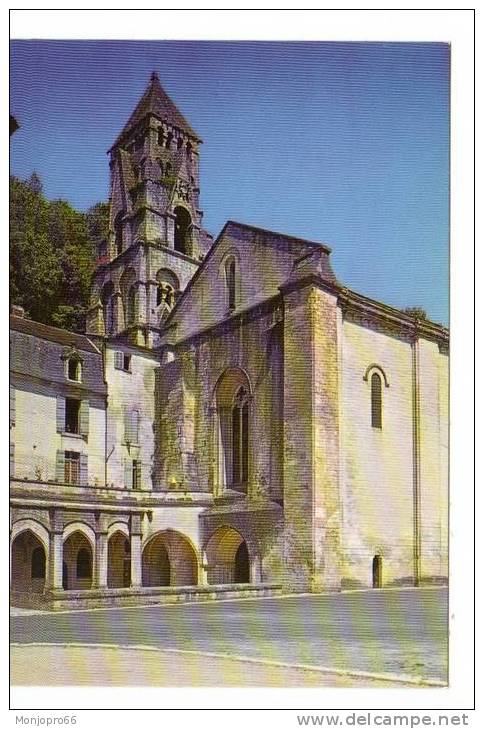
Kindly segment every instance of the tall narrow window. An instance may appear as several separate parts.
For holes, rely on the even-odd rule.
[[[80,424],[80,410],[81,400],[70,398],[66,398],[65,405],[65,432],[74,434],[78,434],[80,430],[79,426]]]
[[[72,485],[80,485],[80,454],[76,452],[65,451],[64,469],[65,467],[64,476],[64,483]]]
[[[232,411],[232,475],[233,487],[238,489],[246,490],[248,478],[248,442],[249,430],[248,407],[248,394],[244,387],[240,387],[235,396]]]
[[[175,250],[184,254],[189,255],[191,254],[190,238],[191,220],[189,212],[184,207],[178,207],[174,209],[175,217],[175,227],[174,246]]]
[[[225,267],[226,273],[227,297],[228,309],[231,311],[235,309],[236,305],[236,267],[234,258],[230,258],[227,262]]]
[[[373,428],[382,428],[382,381],[380,376],[378,373],[374,372],[371,377],[371,423]]]

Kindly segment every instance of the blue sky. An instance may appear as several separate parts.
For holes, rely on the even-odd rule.
[[[449,46],[445,44],[375,43],[190,42],[13,41],[11,47],[11,111],[22,125],[11,141],[11,172],[23,178],[37,170],[48,198],[63,198],[82,211],[108,197],[108,166],[106,154],[143,92],[154,69],[168,93],[204,141],[201,150],[201,196],[205,227],[216,236],[228,218],[327,243],[333,250],[333,267],[340,281],[352,289],[396,307],[422,306],[433,320],[448,324]]]

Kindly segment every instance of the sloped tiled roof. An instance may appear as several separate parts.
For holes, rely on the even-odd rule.
[[[18,332],[54,342],[66,346],[74,346],[79,349],[97,354],[101,354],[99,350],[87,336],[47,325],[22,317],[10,315],[10,329]]]
[[[166,122],[172,126],[180,129],[196,140],[201,141],[199,136],[188,123],[176,106],[164,90],[156,73],[153,72],[148,86],[131,116],[113,145],[113,148],[122,141],[124,137],[138,125],[146,116],[151,114]]]

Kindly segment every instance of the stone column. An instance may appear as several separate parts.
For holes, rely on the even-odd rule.
[[[138,587],[142,585],[142,563],[141,540],[142,535],[141,530],[141,517],[138,513],[131,516],[130,533],[131,557],[131,587]]]
[[[63,536],[62,532],[51,532],[49,546],[49,559],[47,581],[47,586],[49,590],[63,590],[63,575]]]
[[[250,582],[253,584],[258,584],[262,582],[262,566],[261,557],[259,554],[255,554],[252,558],[250,562]]]
[[[208,564],[206,554],[205,552],[202,552],[200,560],[198,566],[198,583],[200,586],[204,586],[208,585]]]
[[[170,213],[166,213],[166,244],[168,248],[174,249],[175,229],[175,216]]]
[[[63,524],[62,515],[60,511],[56,509],[50,509],[50,525],[48,561],[46,577],[46,591],[63,590]]]
[[[101,531],[96,533],[96,537],[95,554],[94,558],[95,566],[94,572],[93,587],[107,589],[108,557],[108,536],[106,531]]]

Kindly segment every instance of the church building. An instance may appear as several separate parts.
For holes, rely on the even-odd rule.
[[[14,308],[11,318],[10,456],[11,466],[11,591],[14,604],[58,608],[222,598],[226,597],[442,583],[447,582],[448,446],[448,330],[437,324],[399,311],[348,289],[335,277],[327,245],[229,220],[215,240],[204,228],[200,206],[199,161],[201,140],[153,75],[144,94],[110,150],[110,237],[100,245],[84,335],[36,323]]]

